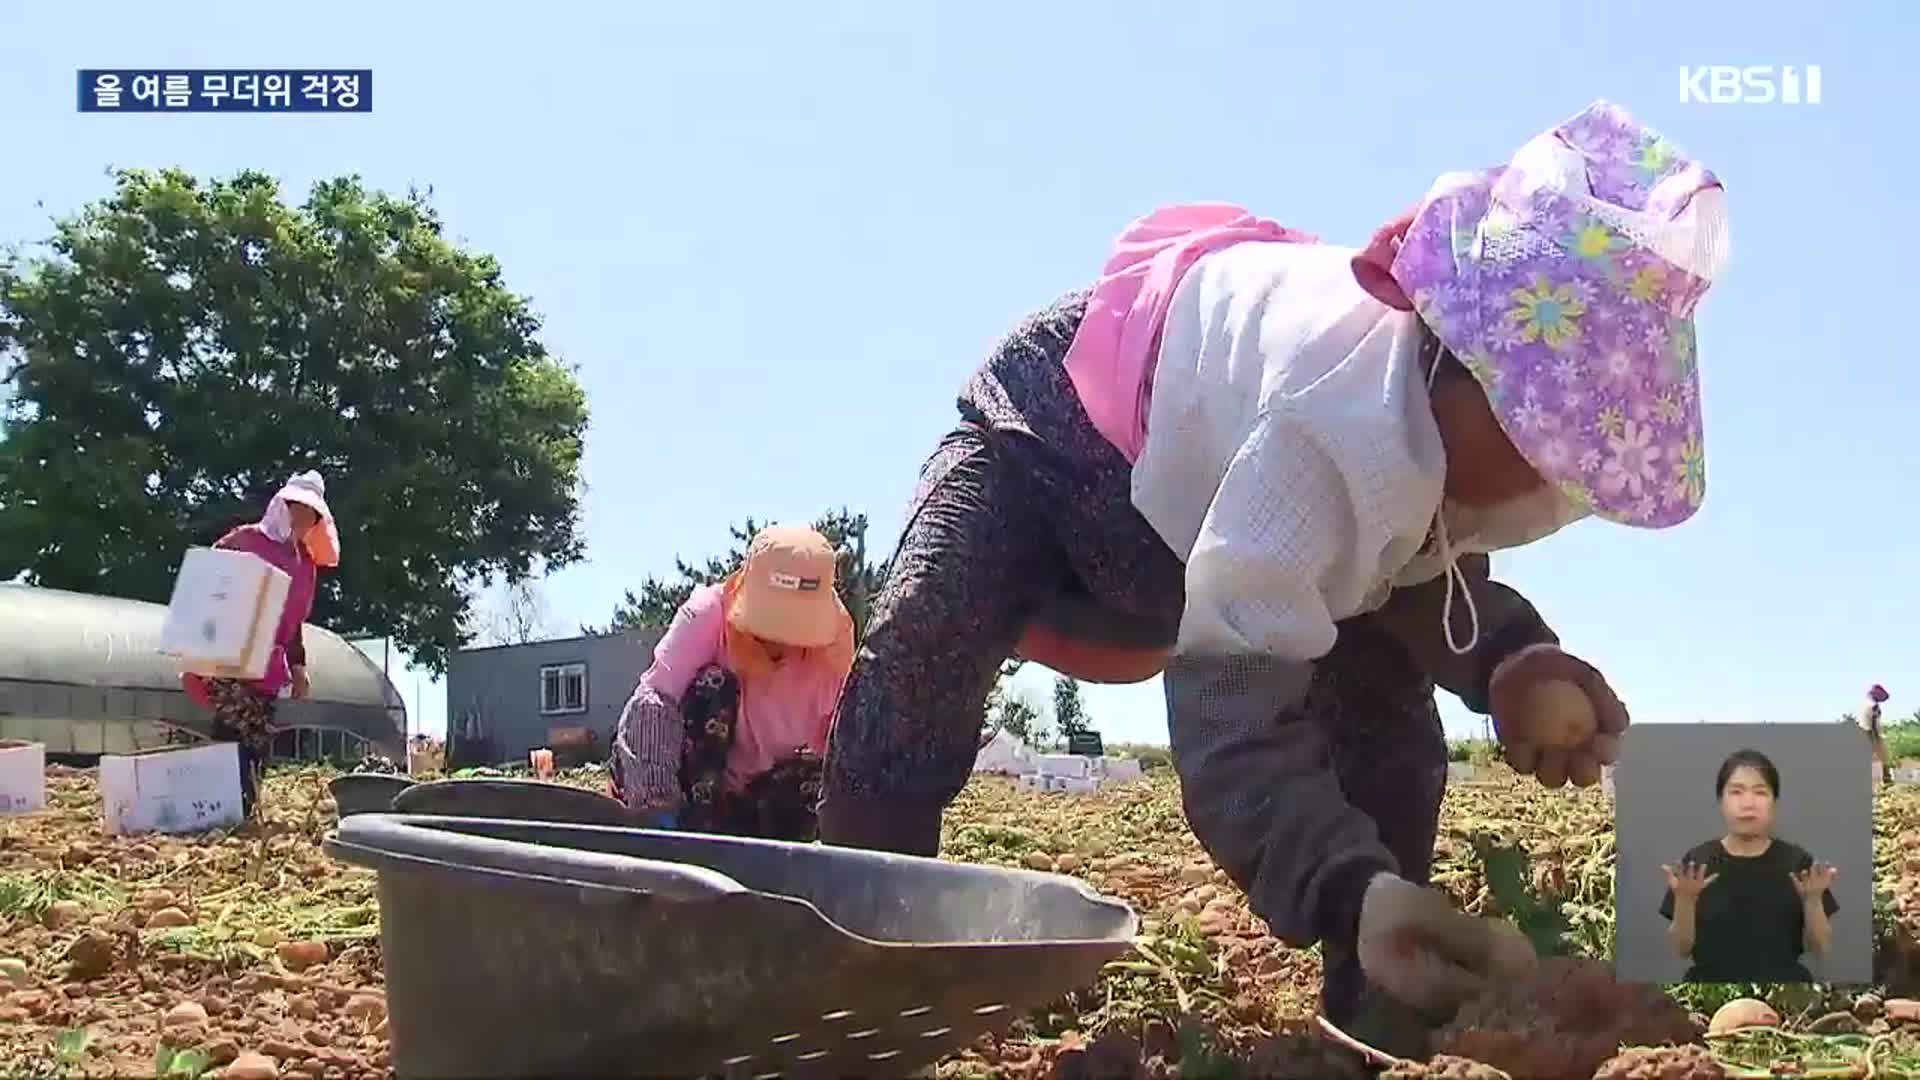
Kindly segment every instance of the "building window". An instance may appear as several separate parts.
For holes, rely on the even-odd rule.
[[[541,672],[541,712],[545,715],[576,713],[586,711],[586,665],[581,663],[542,667]]]

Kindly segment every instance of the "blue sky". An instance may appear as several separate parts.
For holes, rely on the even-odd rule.
[[[1121,225],[1168,201],[1231,200],[1335,242],[1356,243],[1448,169],[1489,164],[1599,96],[1623,103],[1717,171],[1728,186],[1734,236],[1730,269],[1700,309],[1709,496],[1695,520],[1664,533],[1587,523],[1495,562],[1577,650],[1608,672],[1639,720],[1824,721],[1853,706],[1870,680],[1889,684],[1899,716],[1920,705],[1912,541],[1920,532],[1912,458],[1920,384],[1903,250],[1916,162],[1909,48],[1920,36],[1920,8],[1894,0],[1841,4],[1823,15],[1781,3],[1470,4],[1465,19],[1407,0],[1344,5],[1267,2],[1109,3],[519,4],[338,1],[317,7],[204,2],[191,6],[12,5],[0,22],[7,151],[0,155],[0,243],[44,237],[48,218],[106,193],[108,165],[181,166],[205,175],[259,167],[280,175],[296,201],[316,178],[356,171],[377,187],[428,186],[455,235],[494,254],[546,319],[546,342],[579,369],[594,411],[586,458],[588,559],[544,584],[557,626],[605,618],[624,587],[719,546],[739,517],[806,519],[841,503],[870,514],[878,546],[891,548],[920,462],[952,420],[955,389],[1012,320],[1094,275]],[[76,67],[371,67],[375,111],[357,116],[106,116],[75,113]],[[1684,64],[1820,64],[1825,92],[1819,106],[1681,104],[1677,69]],[[1165,739],[1158,683],[1089,690],[1090,712],[1111,739]],[[445,694],[406,676],[401,689],[438,731]],[[1449,725],[1466,732],[1478,723],[1443,694]]]

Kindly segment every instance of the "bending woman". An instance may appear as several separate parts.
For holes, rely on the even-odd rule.
[[[1773,834],[1776,807],[1783,788],[1775,764],[1761,752],[1748,749],[1729,755],[1716,775],[1716,794],[1726,827],[1725,835],[1690,848],[1678,866],[1664,866],[1669,885],[1659,911],[1670,922],[1668,940],[1676,955],[1692,959],[1684,981],[1719,983],[1735,982],[1790,983],[1814,980],[1801,955],[1825,956],[1831,942],[1831,917],[1839,907],[1829,888],[1837,873],[1832,865],[1816,862],[1807,851]]]
[[[741,568],[723,583],[697,588],[676,615],[621,715],[610,763],[613,794],[651,826],[797,840],[814,837],[821,765],[834,706],[852,661],[852,621],[835,590],[836,554],[827,539],[809,527],[773,526],[754,535]]]
[[[1649,529],[1685,521],[1704,496],[1692,313],[1717,266],[1723,206],[1714,176],[1620,109],[1603,102],[1527,143],[1508,167],[1442,177],[1424,200],[1359,251],[1327,245],[1231,206],[1183,206],[1152,213],[1123,233],[1101,278],[1032,316],[1004,340],[961,392],[961,421],[928,460],[834,723],[820,830],[825,841],[934,855],[944,809],[968,781],[986,696],[1011,652],[1092,680],[1139,681],[1165,668],[1171,740],[1191,828],[1281,939],[1325,946],[1329,1018],[1350,1022],[1366,975],[1403,1002],[1442,1011],[1531,956],[1500,924],[1459,914],[1426,883],[1445,774],[1445,747],[1432,693],[1436,682],[1493,719],[1510,761],[1548,786],[1596,782],[1628,717],[1601,674],[1565,652],[1526,599],[1489,579],[1485,552],[1528,543],[1588,515]],[[1567,680],[1586,692],[1598,719],[1593,737],[1571,751],[1540,748],[1523,691],[1542,680]]]

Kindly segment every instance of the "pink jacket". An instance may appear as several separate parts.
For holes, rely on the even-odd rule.
[[[698,671],[712,663],[724,664],[723,643],[726,616],[722,599],[723,585],[696,588],[654,650],[654,658],[623,711],[620,735],[632,753],[637,773],[626,796],[630,805],[676,810],[681,804],[678,775],[684,727],[679,703]],[[824,678],[804,664],[782,664],[766,677],[741,683],[738,721],[725,772],[729,789],[738,791],[785,756],[802,747],[823,755],[842,680]]]
[[[274,638],[275,644],[265,675],[251,685],[261,693],[275,697],[290,682],[290,667],[306,664],[302,625],[311,614],[317,586],[317,566],[297,545],[273,541],[255,523],[232,529],[212,546],[217,548],[251,552],[289,575],[291,582],[286,605]]]
[[[1246,241],[1315,243],[1315,238],[1228,204],[1191,204],[1161,208],[1130,224],[1115,242],[1113,251],[1091,293],[1086,311],[1063,365],[1094,427],[1132,463],[1144,449],[1151,385],[1161,328],[1176,290],[1188,269],[1204,255]]]

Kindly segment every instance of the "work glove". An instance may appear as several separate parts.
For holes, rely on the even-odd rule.
[[[1370,983],[1404,1004],[1437,1018],[1447,1017],[1494,983],[1527,978],[1537,967],[1537,956],[1530,942],[1518,929],[1503,920],[1474,917],[1456,910],[1441,893],[1385,872],[1373,876],[1363,896],[1358,932],[1357,956]]]
[[[1559,788],[1570,780],[1578,786],[1591,786],[1599,781],[1603,765],[1612,764],[1618,757],[1620,736],[1630,723],[1628,713],[1602,674],[1587,663],[1548,643],[1520,649],[1498,663],[1489,682],[1489,703],[1495,731],[1509,764],[1520,773],[1534,775],[1544,787]],[[1541,736],[1550,718],[1529,714],[1528,703],[1538,700],[1531,693],[1545,682],[1570,683],[1586,696],[1594,711],[1595,730],[1583,744],[1568,749],[1541,746]]]

